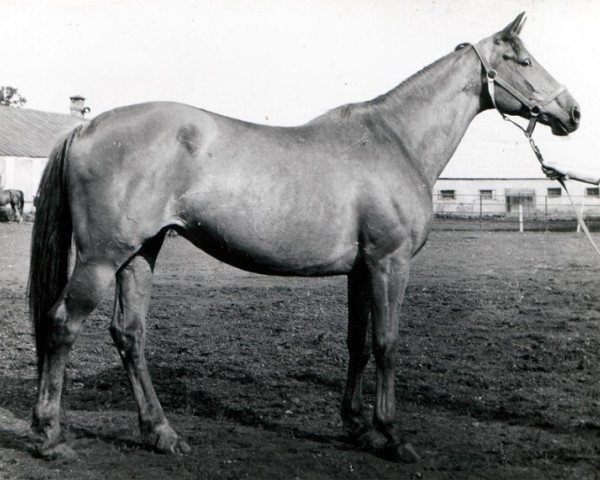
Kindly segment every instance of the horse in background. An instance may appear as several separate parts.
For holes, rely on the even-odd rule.
[[[23,192],[21,190],[11,189],[5,190],[0,190],[0,207],[10,204],[13,212],[14,217],[14,221],[21,223],[23,220],[24,196]]]

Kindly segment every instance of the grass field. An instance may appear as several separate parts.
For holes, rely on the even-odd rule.
[[[356,448],[345,441],[338,412],[345,378],[346,359],[345,340],[345,278],[297,279],[256,276],[218,263],[178,237],[168,238],[159,258],[149,324],[147,357],[156,388],[170,421],[192,447],[192,453],[176,457],[154,454],[138,444],[135,405],[108,331],[112,306],[112,292],[87,322],[71,358],[65,402],[70,441],[79,458],[72,463],[50,462],[32,457],[28,425],[35,394],[34,352],[26,305],[26,294],[30,225],[0,224],[0,479],[234,479],[251,478],[288,479],[371,478],[416,479],[600,479],[600,390],[598,380],[600,364],[600,264],[583,237],[574,233],[433,232],[428,243],[415,260],[401,324],[396,394],[399,426],[424,459],[419,464],[393,464],[376,457],[367,447]],[[370,364],[366,385],[366,401],[374,401],[374,371]]]

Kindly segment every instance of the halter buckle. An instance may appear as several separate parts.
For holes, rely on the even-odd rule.
[[[493,69],[490,69],[486,74],[487,79],[490,80],[495,80],[498,75],[497,71]]]
[[[530,109],[530,116],[532,117],[536,117],[540,115],[541,113],[541,109],[539,106],[535,105],[531,108]]]

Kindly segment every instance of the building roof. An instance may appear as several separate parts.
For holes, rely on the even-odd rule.
[[[85,121],[84,119],[66,114],[48,112],[19,108],[0,106],[0,156],[27,157],[48,157],[54,145],[61,136],[77,125]]]

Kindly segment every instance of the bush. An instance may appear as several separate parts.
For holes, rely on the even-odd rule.
[[[14,221],[14,215],[10,207],[0,207],[0,222],[10,222]],[[30,211],[31,212],[24,212],[23,217],[24,222],[33,222],[35,217],[34,213]]]
[[[8,222],[13,220],[13,214],[11,209],[1,208],[0,209],[0,222]]]

